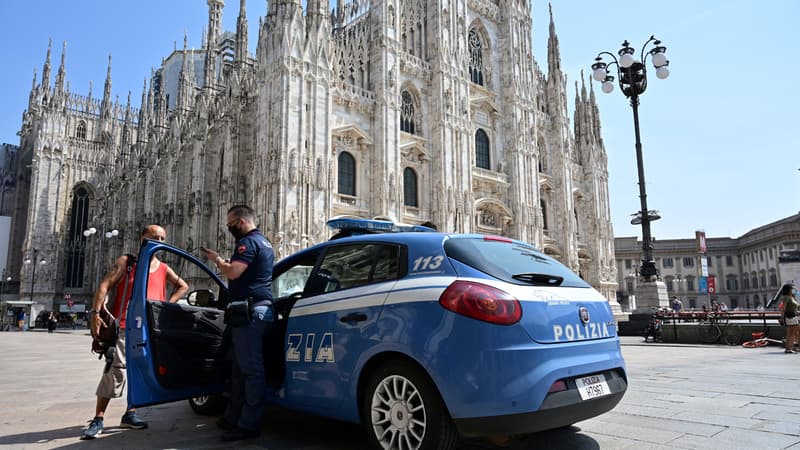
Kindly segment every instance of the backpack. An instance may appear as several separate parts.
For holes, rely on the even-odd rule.
[[[115,348],[117,339],[119,335],[119,324],[108,310],[113,308],[113,305],[106,305],[97,312],[98,316],[107,326],[101,327],[97,336],[93,336],[91,347],[92,353],[98,354],[98,359],[102,359],[103,357],[108,355],[109,350]],[[127,297],[128,279],[131,271],[136,261],[136,257],[131,254],[126,254],[126,271],[123,277],[125,281],[122,298],[124,302]]]

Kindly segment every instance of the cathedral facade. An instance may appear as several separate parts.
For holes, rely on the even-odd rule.
[[[46,309],[57,309],[69,298],[78,305],[88,303],[99,278],[116,255],[137,249],[139,231],[146,223],[160,223],[167,229],[169,241],[194,253],[201,246],[230,251],[232,240],[225,232],[226,211],[232,204],[247,203],[258,212],[262,231],[271,239],[279,258],[328,238],[325,221],[334,216],[380,217],[407,223],[433,222],[441,231],[495,234],[526,240],[565,264],[602,292],[616,309],[617,279],[608,192],[607,164],[594,92],[577,82],[572,124],[551,10],[546,73],[532,57],[532,6],[525,0],[395,0],[341,1],[331,11],[328,0],[307,0],[305,10],[299,0],[272,0],[259,23],[256,54],[249,54],[245,0],[240,0],[236,32],[221,31],[224,0],[208,0],[208,24],[202,49],[177,49],[144,81],[139,107],[113,97],[111,56],[101,98],[69,91],[65,43],[54,77],[49,47],[40,80],[35,74],[20,134],[20,166],[11,242],[16,242],[8,266],[21,275],[21,297],[30,295]],[[37,266],[35,280],[24,260],[48,262]]]

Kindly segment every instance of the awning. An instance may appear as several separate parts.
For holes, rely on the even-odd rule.
[[[24,301],[18,300],[20,301],[7,301],[3,302],[8,305],[17,306],[27,306],[35,304],[38,304],[38,302],[28,301]]]

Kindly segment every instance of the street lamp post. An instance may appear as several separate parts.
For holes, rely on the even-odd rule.
[[[104,240],[100,238],[98,246],[98,254],[96,266],[96,273],[95,288],[99,285],[100,279],[100,269],[104,255],[103,252],[103,246]],[[103,236],[107,239],[110,239],[119,235],[119,231],[116,229],[112,229],[105,232]],[[83,235],[87,238],[97,233],[98,230],[94,227],[91,227],[83,231]]]
[[[634,58],[635,49],[630,46],[627,40],[622,43],[622,47],[618,52],[619,58],[609,52],[602,52],[595,58],[595,62],[592,66],[594,79],[602,83],[601,88],[604,93],[609,93],[613,91],[615,77],[608,72],[611,67],[615,68],[620,88],[625,96],[629,98],[633,110],[640,204],[640,211],[634,214],[631,223],[635,225],[641,224],[642,230],[642,245],[643,255],[639,272],[641,278],[645,281],[653,281],[657,279],[658,274],[653,257],[653,249],[650,223],[660,218],[658,211],[648,209],[646,196],[645,179],[640,136],[638,109],[640,95],[645,92],[647,86],[646,59],[649,55],[656,70],[656,75],[660,80],[669,77],[668,61],[665,55],[666,47],[662,46],[660,41],[652,36],[643,44],[639,61]],[[613,62],[607,63],[602,60],[604,55],[609,56]],[[652,42],[652,48],[645,53],[645,49]]]
[[[36,263],[39,251],[40,250],[33,248],[33,258],[29,258],[24,261],[25,264],[30,264],[32,267],[31,281],[30,298],[31,304],[33,303],[34,295],[34,291],[36,272],[36,268],[37,264]],[[46,261],[43,257],[39,262],[40,266],[46,264]]]

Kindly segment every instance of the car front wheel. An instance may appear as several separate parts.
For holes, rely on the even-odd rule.
[[[426,375],[415,366],[407,362],[393,362],[384,365],[372,374],[362,399],[362,417],[366,431],[374,448],[385,450],[449,450],[455,447],[458,436],[456,429],[435,387]]]
[[[225,402],[225,398],[220,395],[207,395],[190,398],[188,401],[193,411],[198,414],[203,415],[218,415],[224,412]]]

